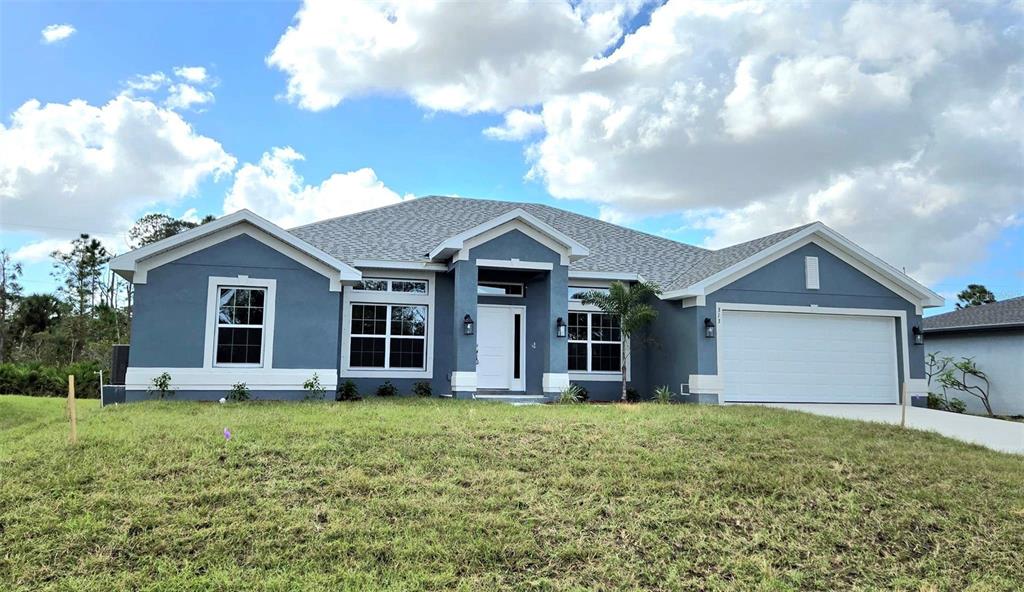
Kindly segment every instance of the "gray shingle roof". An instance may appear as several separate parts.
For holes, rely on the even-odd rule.
[[[289,230],[295,235],[345,262],[351,263],[359,259],[418,262],[427,262],[427,253],[445,239],[481,224],[519,207],[589,248],[590,255],[571,264],[570,270],[636,273],[668,290],[682,288],[711,275],[799,231],[803,226],[716,251],[709,250],[634,230],[542,204],[437,196],[429,196],[359,213],[309,224]]]
[[[925,331],[956,330],[972,328],[989,328],[999,326],[1024,325],[1024,296],[1017,297],[982,305],[974,306],[946,313],[925,318],[922,323]]]

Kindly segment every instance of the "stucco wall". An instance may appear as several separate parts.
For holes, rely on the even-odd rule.
[[[147,283],[135,285],[132,335],[129,362],[129,367],[163,367],[202,368],[203,362],[209,276],[236,277],[244,274],[252,278],[277,280],[275,317],[273,367],[285,369],[312,368],[336,368],[337,334],[340,293],[329,291],[329,279],[247,235],[240,235],[149,271]]]
[[[987,374],[991,383],[990,402],[995,414],[1024,415],[1024,328],[999,331],[987,331],[955,332],[936,334],[931,332],[925,336],[925,350],[940,356],[971,357],[980,369]],[[947,396],[959,398],[965,402],[972,413],[984,413],[984,407],[977,398],[967,394],[949,391]],[[938,392],[939,388],[933,379],[931,390]]]

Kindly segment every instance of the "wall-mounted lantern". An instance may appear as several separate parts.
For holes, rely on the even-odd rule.
[[[565,323],[562,317],[558,317],[556,321],[556,335],[558,338],[562,338],[566,337],[567,332],[567,328]]]
[[[915,345],[923,345],[924,341],[924,337],[923,333],[920,328],[920,327],[915,325],[912,329],[913,341]]]
[[[463,321],[464,331],[464,335],[470,336],[474,334],[474,322],[472,318],[469,314],[465,314]]]
[[[704,322],[704,334],[706,338],[715,338],[715,325],[710,318],[705,317]]]

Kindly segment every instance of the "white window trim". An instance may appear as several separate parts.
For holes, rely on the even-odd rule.
[[[622,374],[620,370],[610,371],[596,371],[591,369],[592,365],[591,345],[595,343],[602,344],[620,343],[620,365],[622,356],[627,356],[629,341],[622,335],[620,342],[608,341],[593,341],[590,326],[592,314],[607,314],[593,306],[570,306],[569,313],[587,313],[587,337],[586,341],[569,339],[567,330],[567,343],[587,343],[587,370],[567,370],[571,379],[581,381],[621,381]],[[631,356],[626,358],[626,366],[627,380],[631,380]]]
[[[510,298],[525,298],[525,284],[521,282],[485,281],[478,281],[477,289],[478,289],[478,296],[485,297]],[[479,289],[481,284],[500,286],[521,286],[521,294],[483,294],[479,293]]]
[[[268,369],[273,368],[273,350],[276,304],[276,279],[250,278],[244,274],[234,277],[210,276],[208,282],[207,311],[203,369],[224,368],[264,368]],[[221,287],[264,288],[266,292],[264,303],[264,316],[262,338],[262,360],[260,364],[215,364],[215,354],[219,307],[219,291]]]
[[[341,361],[340,365],[342,378],[394,378],[433,379],[433,362],[435,315],[435,297],[434,274],[430,272],[395,270],[390,270],[386,277],[367,277],[363,279],[382,279],[403,281],[414,280],[427,282],[427,293],[357,291],[347,286],[343,291]],[[419,369],[350,367],[352,304],[372,304],[417,305],[427,306],[427,321],[425,351],[426,369]]]

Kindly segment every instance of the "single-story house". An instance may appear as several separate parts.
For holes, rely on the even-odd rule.
[[[301,398],[303,382],[316,374],[329,392],[350,379],[365,396],[387,380],[407,394],[419,380],[429,383],[435,396],[551,399],[572,382],[586,388],[592,400],[613,400],[618,397],[621,359],[631,350],[614,319],[579,301],[581,292],[607,289],[612,282],[656,282],[664,291],[653,303],[659,315],[628,359],[627,380],[644,397],[661,384],[695,402],[813,402],[898,404],[903,387],[914,397],[926,394],[923,348],[914,342],[924,308],[943,305],[941,297],[818,221],[716,251],[655,236],[546,205],[432,196],[286,230],[244,210],[115,258],[110,266],[136,287],[126,382],[127,401],[145,398],[155,376],[169,372],[177,398],[218,399],[236,383],[244,382],[256,398]]]
[[[990,382],[989,400],[994,413],[1002,415],[1024,415],[1024,296],[958,310],[922,319],[926,353],[934,353],[937,357],[972,358],[979,369],[986,373]],[[949,391],[948,396],[962,399],[971,413],[985,413],[984,406],[975,396]],[[939,387],[933,383],[932,390],[938,391]]]

